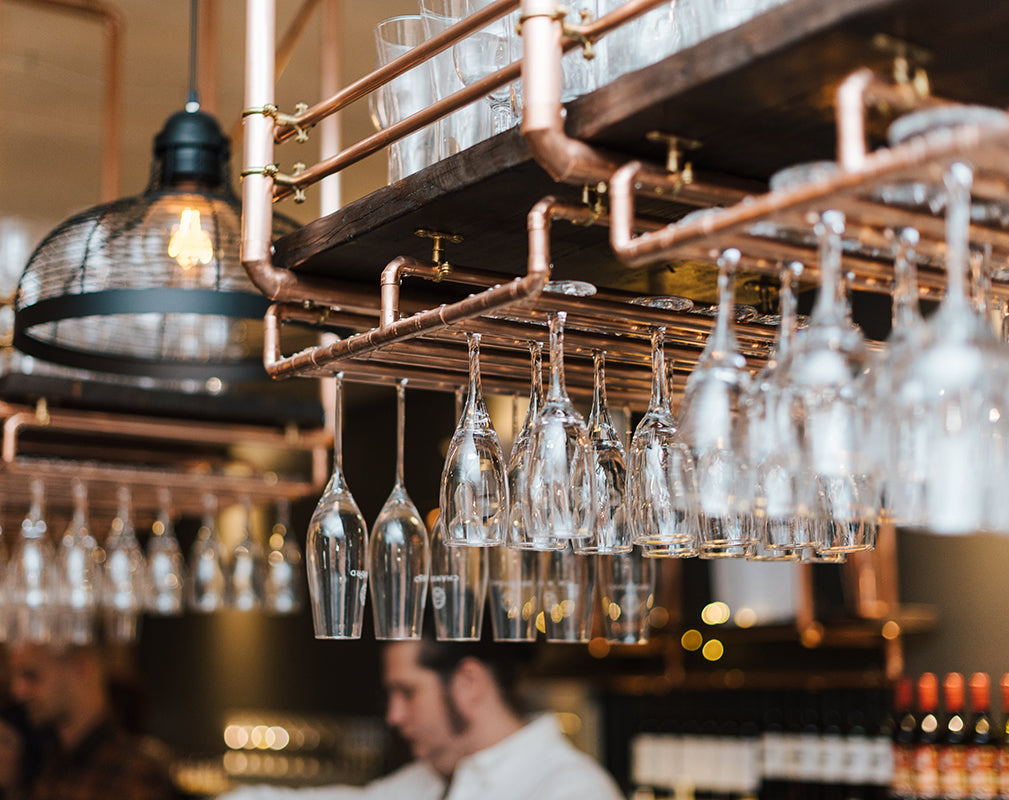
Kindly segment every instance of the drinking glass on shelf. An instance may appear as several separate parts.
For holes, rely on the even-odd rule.
[[[731,319],[735,313],[734,292],[734,272],[740,256],[739,251],[732,249],[723,252],[718,262],[719,308],[715,324],[697,365],[689,377],[679,411],[678,428],[672,444],[681,455],[678,465],[683,483],[693,480],[694,492],[686,498],[699,522],[699,546],[709,555],[742,555],[755,538],[752,516],[749,509],[749,478],[746,445],[745,415],[742,411],[743,402],[749,383],[749,374],[733,334]]]
[[[510,547],[498,547],[486,551],[489,562],[489,575],[488,590],[494,641],[534,641],[536,637],[536,619],[539,608],[540,582],[540,553],[530,549],[517,549]]]
[[[603,627],[607,641],[625,644],[639,644],[647,642],[649,631],[649,617],[655,601],[655,565],[653,559],[644,557],[640,549],[636,548],[631,551],[602,556],[597,563],[601,596],[601,606]]]
[[[242,520],[242,537],[232,550],[228,576],[230,606],[239,611],[249,611],[257,609],[263,605],[265,590],[265,562],[263,549],[253,531],[253,511],[251,499],[247,496],[241,500]]]
[[[405,380],[397,383],[397,437],[396,470],[394,487],[373,526],[370,538],[370,584],[376,638],[380,640],[418,639],[421,634],[431,563],[431,558],[428,534],[420,515],[405,489],[403,457],[405,426]]]
[[[269,552],[266,557],[266,573],[264,589],[264,604],[267,611],[278,614],[292,614],[300,610],[303,602],[305,577],[302,554],[295,537],[291,534],[290,503],[285,497],[276,502],[276,520],[269,538]]]
[[[592,537],[595,525],[595,513],[593,481],[595,464],[589,432],[583,418],[570,401],[564,383],[563,330],[566,312],[552,311],[550,315],[550,385],[545,402],[531,429],[528,462],[527,503],[526,507],[528,535],[533,538],[550,538],[566,540]],[[584,282],[566,281],[549,283],[546,291],[576,296],[595,294],[595,287]]]
[[[309,523],[306,541],[308,580],[312,608],[315,637],[331,639],[360,638],[367,596],[368,568],[368,535],[366,523],[346,483],[342,463],[342,396],[343,372],[335,376],[333,473],[318,503]]]
[[[453,54],[457,75],[464,85],[473,84],[516,61],[521,56],[521,41],[515,31],[516,15],[510,14],[490,23],[482,29],[473,33],[454,45]],[[512,128],[517,122],[512,102],[513,86],[507,85],[489,93],[488,98],[491,114],[491,134],[497,134]],[[460,0],[460,17],[465,17],[489,5],[493,0]]]
[[[547,641],[560,642],[586,642],[590,639],[592,619],[595,602],[596,557],[576,554],[569,543],[565,549],[547,552],[541,556],[546,564],[543,582],[543,600],[544,628]]]
[[[502,543],[506,539],[508,510],[508,488],[506,464],[498,438],[486,408],[481,388],[479,358],[480,333],[469,333],[467,337],[469,353],[469,387],[456,430],[449,444],[440,482],[440,508],[443,516],[444,538],[447,545],[457,545],[486,547]]]
[[[57,637],[61,644],[83,645],[93,641],[95,619],[98,606],[100,571],[97,558],[97,543],[88,528],[86,516],[87,492],[83,483],[76,479],[72,485],[73,513],[69,524],[56,550],[55,558],[56,588]]]
[[[216,517],[218,506],[217,498],[213,494],[207,493],[203,496],[203,512],[201,524],[190,551],[189,560],[189,578],[187,592],[187,606],[191,612],[206,613],[222,610],[227,604],[227,574],[226,570],[227,558],[223,545],[218,537]]]
[[[481,638],[484,608],[488,583],[489,555],[491,551],[486,548],[447,544],[440,514],[431,531],[431,560],[430,591],[436,628],[436,639],[447,641],[476,641]]]
[[[102,571],[100,604],[103,610],[105,633],[111,642],[126,643],[136,640],[139,619],[144,607],[146,580],[146,563],[133,526],[131,508],[131,493],[128,487],[120,487],[118,491],[118,509],[104,546],[105,558]]]
[[[665,327],[656,326],[651,329],[651,357],[652,361],[651,394],[648,410],[639,422],[632,437],[628,460],[626,503],[633,541],[641,545],[661,545],[663,554],[672,555],[676,553],[693,554],[696,540],[697,522],[688,502],[693,478],[689,475],[690,463],[685,463],[682,470],[678,466],[682,454],[673,447],[676,423],[671,409],[664,354]],[[665,301],[656,297],[650,305],[662,307]],[[673,308],[683,308],[677,303]]]
[[[4,586],[9,604],[9,625],[8,639],[13,642],[47,643],[52,640],[55,621],[53,611],[56,599],[55,574],[54,570],[55,552],[47,536],[47,526],[44,516],[44,484],[39,478],[30,480],[30,507],[22,523],[5,572]]]
[[[373,94],[372,111],[379,128],[386,128],[430,106],[434,101],[435,95],[431,60],[419,64],[386,84]],[[438,158],[437,126],[430,125],[403,138],[388,147],[388,181],[393,183],[434,163]],[[377,66],[384,66],[424,41],[424,29],[420,15],[404,15],[380,21],[374,28],[377,56]]]
[[[152,533],[147,546],[148,588],[147,610],[152,613],[163,616],[173,616],[181,613],[183,606],[185,575],[185,565],[183,556],[175,534],[171,511],[171,497],[167,489],[161,489],[158,495],[159,510],[157,518],[152,527]]]
[[[438,158],[446,158],[470,147],[488,136],[491,128],[491,113],[488,103],[478,101],[455,111],[438,122]],[[420,0],[419,5],[425,38],[430,38],[450,27],[461,19],[459,15],[464,12],[462,0]],[[436,100],[444,99],[464,87],[455,66],[453,50],[449,49],[434,56],[431,61]]]
[[[595,461],[593,485],[596,511],[595,533],[587,539],[575,539],[574,551],[584,554],[606,554],[630,552],[633,547],[625,510],[626,477],[625,454],[623,445],[612,421],[606,398],[605,379],[605,354],[598,349],[594,354],[594,379],[593,402],[588,422],[590,441]]]
[[[509,547],[525,550],[547,550],[563,548],[566,543],[545,533],[541,535],[532,535],[527,523],[530,517],[528,509],[529,496],[528,487],[529,454],[531,446],[531,431],[543,405],[542,366],[542,345],[538,342],[529,342],[531,375],[529,403],[524,421],[512,445],[508,463],[508,483],[509,509],[507,543]]]

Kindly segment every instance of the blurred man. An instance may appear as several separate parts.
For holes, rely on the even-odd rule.
[[[164,764],[146,752],[138,739],[119,729],[113,718],[102,655],[97,647],[76,647],[58,648],[35,644],[18,644],[10,646],[11,697],[22,705],[32,725],[50,731],[51,739],[43,755],[41,767],[28,795],[31,800],[174,800],[178,797]]]
[[[402,800],[620,800],[621,796],[613,780],[589,757],[569,743],[550,714],[525,723],[517,711],[512,691],[514,677],[507,663],[488,655],[479,645],[423,640],[388,644],[384,651],[384,680],[388,693],[387,721],[406,739],[416,760],[397,771],[362,788],[336,787],[297,790],[262,787],[243,789],[224,796],[223,800]]]

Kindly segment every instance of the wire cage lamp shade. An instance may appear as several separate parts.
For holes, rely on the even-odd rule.
[[[240,263],[240,201],[229,184],[229,142],[213,117],[197,109],[173,113],[155,139],[151,179],[145,193],[96,206],[65,220],[39,244],[22,272],[15,300],[14,344],[22,352],[56,364],[93,371],[147,377],[163,381],[246,381],[266,378],[262,363],[262,321],[269,301],[254,288]],[[275,214],[274,235],[293,231],[296,223]]]

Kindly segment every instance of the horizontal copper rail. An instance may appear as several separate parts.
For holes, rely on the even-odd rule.
[[[968,125],[911,140],[891,148],[883,148],[866,156],[863,168],[856,172],[841,170],[836,174],[785,190],[773,191],[726,209],[720,209],[691,220],[674,223],[653,233],[634,236],[634,183],[639,165],[633,161],[617,171],[610,183],[611,207],[611,245],[618,256],[630,266],[636,267],[689,253],[694,257],[716,258],[719,246],[735,246],[746,254],[748,242],[759,242],[765,249],[777,247],[777,239],[755,237],[749,231],[756,222],[803,219],[809,224],[811,216],[827,208],[844,209],[846,203],[863,195],[876,186],[913,179],[940,182],[945,165],[955,158],[967,158],[980,171],[1003,172],[1009,150],[1009,119],[1008,115],[1005,124],[980,126]],[[892,222],[886,218],[887,206],[880,206],[876,221],[877,227],[897,226],[907,218],[903,211],[897,211]],[[986,242],[986,229],[972,226],[972,240]],[[888,269],[882,263],[878,265],[880,279],[886,276]],[[997,295],[1005,295],[1005,286],[993,289]],[[784,256],[790,245],[782,241],[781,251]],[[1001,241],[1003,234],[996,231],[992,241]],[[768,261],[768,268],[776,269],[777,265]]]

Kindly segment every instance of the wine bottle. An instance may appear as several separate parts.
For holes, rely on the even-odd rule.
[[[912,683],[910,677],[901,677],[895,687],[894,713],[896,720],[893,742],[893,775],[891,787],[891,797],[895,800],[909,800],[914,797],[913,768],[913,746],[916,721],[912,706]]]
[[[993,721],[990,714],[990,680],[988,674],[979,672],[971,675],[969,682],[970,703],[971,711],[967,726],[967,750],[966,754],[967,796],[974,800],[994,800],[998,792],[997,749],[998,741]]]
[[[966,796],[966,753],[967,735],[964,708],[965,698],[964,676],[958,672],[951,672],[946,674],[943,681],[944,711],[940,728],[940,741],[938,749],[939,789],[944,800],[963,800]]]
[[[998,757],[998,797],[1002,800],[1009,800],[1009,672],[1002,676],[1000,684],[1003,718],[1003,728]]]
[[[938,715],[938,681],[935,673],[925,672],[918,679],[918,712],[914,731],[912,772],[913,796],[919,800],[936,800],[940,797],[938,753],[942,736],[940,730]]]

